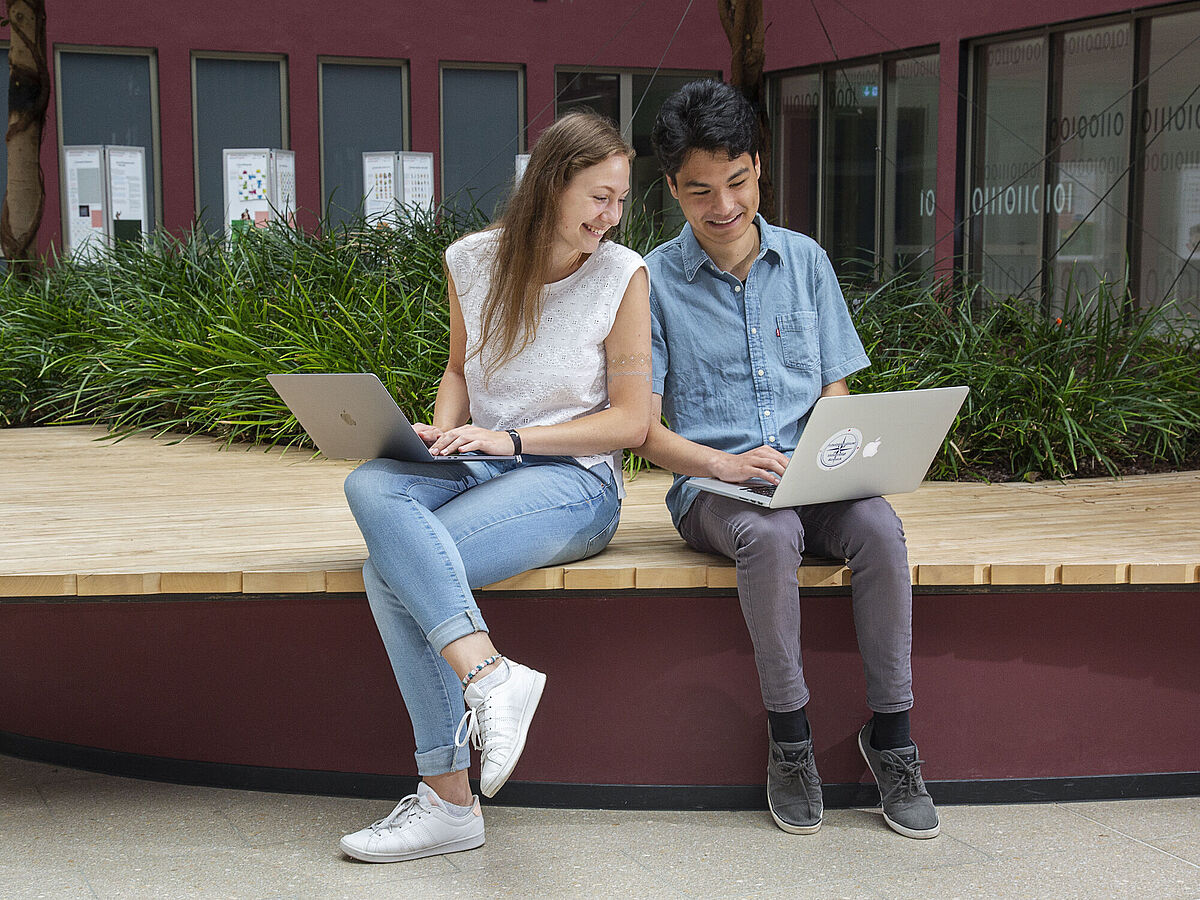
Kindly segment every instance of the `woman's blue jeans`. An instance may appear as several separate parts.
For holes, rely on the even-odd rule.
[[[521,462],[504,460],[463,463],[409,463],[379,458],[361,465],[346,478],[345,493],[370,553],[363,571],[368,600],[415,730],[417,771],[424,776],[462,770],[469,765],[469,747],[455,747],[454,732],[465,710],[460,679],[440,653],[447,644],[475,632],[488,630],[471,591],[536,567],[560,564],[593,555],[607,544],[618,524],[620,506],[613,472],[602,463],[587,470],[570,458],[525,456]]]

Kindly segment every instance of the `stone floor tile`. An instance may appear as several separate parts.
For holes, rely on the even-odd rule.
[[[395,805],[391,801],[250,792],[239,792],[222,810],[223,814],[237,829],[249,846],[259,848],[309,838],[321,839],[333,846],[342,835],[358,830],[387,815]]]
[[[1063,809],[1099,822],[1132,837],[1150,841],[1157,839],[1192,834],[1200,831],[1200,797],[1180,797],[1174,798],[1125,800],[1102,802],[1067,803],[1060,805]]]
[[[868,884],[892,900],[974,900],[981,897],[998,900],[1013,898],[1043,900],[1097,900],[1102,897],[1123,900],[1196,900],[1200,895],[1200,869],[1146,846],[1131,843],[1116,854],[1101,850],[1048,853],[1015,860],[1007,860],[913,872],[891,873],[872,880]]]
[[[947,806],[938,809],[943,833],[952,835],[956,839],[998,859],[1018,858],[1032,854],[1086,850],[1115,850],[1129,839],[1107,826],[1076,814],[1055,804],[1036,805]]]
[[[221,792],[203,788],[98,776],[93,778],[51,782],[38,787],[48,806],[49,821],[59,824],[70,841],[87,844],[102,854],[174,855],[183,849],[246,849],[247,845],[237,830],[218,810],[223,801]]]
[[[10,900],[71,900],[78,898],[85,900],[96,900],[96,896],[87,882],[80,873],[60,869],[48,870],[43,866],[21,867],[0,868],[0,897]]]
[[[900,871],[985,861],[987,856],[946,834],[934,840],[913,841],[888,830],[879,813],[859,810],[828,810],[821,831],[813,835],[791,835],[778,829],[766,813],[697,813],[685,824],[662,827],[642,827],[631,843],[630,856],[652,871],[663,873],[684,890],[750,894],[775,890],[780,884],[808,890],[830,883],[851,882],[886,871]]]
[[[1155,839],[1148,842],[1155,847],[1200,867],[1200,829],[1196,833],[1165,839]]]

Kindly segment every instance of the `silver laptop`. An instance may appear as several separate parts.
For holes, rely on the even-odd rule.
[[[693,477],[688,482],[702,489],[769,508],[790,507],[914,491],[920,485],[969,391],[965,386],[932,389],[825,397],[815,403],[796,449],[777,486],[755,479],[738,485],[716,479]]]
[[[269,382],[325,456],[334,459],[363,459],[386,458],[415,462],[454,462],[520,458],[513,456],[496,456],[473,453],[436,456],[431,453],[377,376],[369,373],[337,374],[271,374],[267,376]]]

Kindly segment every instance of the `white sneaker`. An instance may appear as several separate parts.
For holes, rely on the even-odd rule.
[[[403,861],[477,848],[484,844],[484,824],[478,799],[474,799],[471,815],[454,816],[444,809],[442,799],[422,781],[416,793],[403,798],[388,816],[357,832],[344,836],[340,841],[340,847],[346,854],[361,861],[381,863]]]
[[[468,708],[456,732],[456,746],[463,746],[470,737],[474,746],[481,751],[480,791],[490,798],[506,783],[524,748],[528,729],[544,688],[547,676],[526,666],[504,659],[497,670],[478,683],[469,685],[463,695]]]

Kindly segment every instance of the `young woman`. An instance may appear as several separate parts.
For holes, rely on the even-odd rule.
[[[631,148],[608,120],[590,113],[573,113],[552,124],[538,140],[519,186],[496,227],[462,238],[446,251],[450,319],[450,358],[437,393],[433,424],[413,426],[435,454],[475,451],[493,455],[521,454],[519,460],[413,464],[381,459],[363,464],[346,479],[346,496],[369,549],[364,575],[368,598],[413,724],[421,784],[385,818],[340,840],[344,852],[363,861],[391,862],[479,847],[484,842],[483,818],[468,783],[469,737],[481,751],[481,792],[490,798],[504,783],[518,761],[546,676],[500,655],[471,591],[529,569],[580,559],[601,551],[617,527],[622,491],[620,450],[643,442],[649,424],[650,394],[648,277],[641,256],[605,239],[618,223],[629,187]]]

